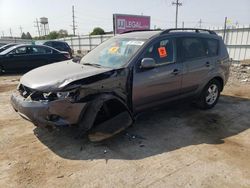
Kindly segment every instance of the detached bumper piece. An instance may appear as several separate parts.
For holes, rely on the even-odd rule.
[[[121,113],[102,123],[91,129],[88,135],[89,140],[93,142],[101,141],[111,137],[127,128],[128,127],[133,123],[133,121],[128,111],[125,111]]]

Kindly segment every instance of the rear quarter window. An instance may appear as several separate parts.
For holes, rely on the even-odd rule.
[[[205,39],[207,43],[207,55],[211,57],[212,56],[217,56],[219,52],[219,41],[215,39]]]

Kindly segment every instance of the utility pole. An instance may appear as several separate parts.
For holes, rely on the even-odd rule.
[[[73,32],[74,37],[75,35],[76,28],[75,21],[75,15],[74,6],[72,6],[72,20],[73,24],[72,26]]]
[[[23,28],[21,26],[19,27],[21,34],[20,36],[22,37],[23,29],[22,31]]]
[[[4,37],[4,31],[2,31],[2,37]]]
[[[9,30],[11,38],[13,38],[12,33],[12,29],[10,27],[10,30]]]
[[[201,28],[202,24],[202,20],[200,19],[198,23],[199,23],[199,28]]]
[[[184,20],[182,23],[182,28],[184,28]]]
[[[225,38],[225,37],[227,25],[227,17],[225,17],[224,26],[223,39],[224,42]]]
[[[35,23],[34,21],[35,25],[34,27],[36,27],[38,32],[39,38],[41,36],[39,24],[37,17]]]
[[[173,3],[171,4],[176,6],[176,11],[175,24],[175,28],[179,27],[178,26],[178,7],[183,5],[182,4],[182,3],[179,2],[179,0],[176,0],[176,2],[171,2]]]

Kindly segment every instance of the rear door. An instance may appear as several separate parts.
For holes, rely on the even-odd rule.
[[[48,64],[49,60],[48,62],[49,57],[47,56],[52,53],[52,49],[42,46],[33,46],[32,49],[32,54],[30,58],[32,59],[32,67],[34,68],[42,66]]]
[[[209,53],[206,39],[205,38],[195,37],[182,37],[177,39],[178,53],[181,57],[179,58],[183,65],[183,74],[182,85],[181,94],[194,94],[197,90],[202,84],[206,83],[210,76],[211,72],[214,68],[215,64],[215,61],[208,55]]]
[[[165,38],[167,37],[159,39],[151,45],[145,49],[145,52],[142,56],[137,63],[136,69],[133,78],[133,90],[132,95],[134,108],[137,112],[149,107],[170,99],[178,95],[180,91],[181,85],[181,80],[182,64],[176,63],[175,51],[175,40],[172,38]],[[157,65],[155,68],[149,69],[144,70],[140,68],[140,63],[143,58],[153,58]]]
[[[68,58],[62,53],[58,51],[54,50],[53,49],[51,54],[49,54],[48,59],[48,63],[60,62],[61,61],[68,60]]]

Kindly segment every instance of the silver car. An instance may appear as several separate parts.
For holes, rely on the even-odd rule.
[[[184,98],[195,100],[200,108],[207,109],[214,107],[228,79],[230,65],[228,52],[221,38],[212,31],[208,30],[194,29],[170,29],[163,31],[148,31],[132,32],[115,36],[101,44],[81,59],[81,63],[75,63],[70,60],[41,67],[26,73],[21,79],[17,90],[11,97],[11,102],[15,110],[22,116],[38,126],[78,126],[80,135],[88,133],[90,140],[95,141],[107,138],[123,130],[132,124],[136,115],[146,109],[179,99]]]

